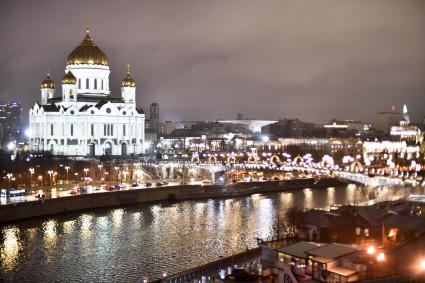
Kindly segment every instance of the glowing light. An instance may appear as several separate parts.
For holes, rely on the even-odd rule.
[[[26,129],[25,132],[26,137],[30,137],[29,138],[32,136],[32,132],[31,129]]]
[[[419,267],[421,270],[425,270],[425,259],[422,259],[420,262]]]
[[[367,253],[370,255],[376,254],[375,253],[376,251],[374,246],[372,245],[367,249]]]
[[[383,252],[381,252],[377,257],[377,261],[380,262],[386,261],[385,260],[385,256]]]
[[[395,236],[396,234],[396,230],[394,229],[390,229],[388,236],[390,238]]]
[[[14,150],[16,148],[16,144],[13,142],[11,142],[7,145],[7,149],[10,151]]]

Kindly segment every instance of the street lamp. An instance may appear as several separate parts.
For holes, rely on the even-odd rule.
[[[32,188],[32,175],[33,175],[35,171],[34,168],[29,168],[30,176],[30,188]]]
[[[75,185],[76,187],[77,183],[78,172],[76,172],[74,173],[75,179]]]
[[[87,177],[87,172],[90,170],[87,168],[85,168],[83,169],[85,173],[85,177]]]
[[[118,166],[114,167],[115,171],[116,169],[116,180],[118,184],[118,180],[119,168]]]
[[[129,172],[125,170],[123,172],[122,170],[122,174],[124,175],[125,182],[126,181],[128,180],[126,178]],[[122,184],[122,181],[121,182]]]
[[[49,185],[51,188],[52,185],[52,181],[51,183],[52,179],[51,181],[53,172],[54,171],[50,170],[47,172],[49,175]]]
[[[99,179],[101,179],[102,175],[101,177],[102,173],[102,169],[103,165],[101,164],[98,165],[99,170],[100,174],[99,172]]]
[[[10,181],[13,176],[13,174],[12,173],[8,173],[6,176],[8,177],[9,189],[11,189],[11,185]]]
[[[68,185],[68,180],[69,182],[68,178],[68,174],[70,167],[68,166],[63,167],[65,168],[67,176],[67,179],[66,180]]]

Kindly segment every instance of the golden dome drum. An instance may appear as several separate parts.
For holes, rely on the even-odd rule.
[[[64,77],[62,79],[62,84],[75,84],[77,83],[77,79],[76,78],[72,73],[73,72],[68,71]]]
[[[128,63],[127,68],[127,73],[126,77],[123,78],[122,83],[121,82],[122,87],[136,87],[136,85],[135,81],[132,77],[130,73],[130,66]]]
[[[47,75],[45,79],[43,80],[41,84],[41,88],[46,89],[55,89],[55,84],[53,80],[51,79],[50,74],[51,73],[47,73]]]
[[[108,65],[108,59],[101,49],[96,45],[92,39],[89,34],[89,30],[87,30],[87,33],[80,45],[73,50],[69,55],[67,59],[67,65],[77,65],[81,64],[98,65]]]
[[[129,73],[128,73],[126,77],[124,79],[123,77],[122,83],[122,87],[134,87],[136,86],[135,81]]]

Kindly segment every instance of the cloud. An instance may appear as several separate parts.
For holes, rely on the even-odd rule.
[[[163,119],[180,120],[234,118],[238,112],[254,118],[295,117],[312,121],[325,121],[333,117],[374,121],[376,112],[389,109],[391,105],[406,103],[416,120],[424,118],[422,108],[425,92],[425,1],[335,1],[218,1],[210,2],[188,1],[73,1],[1,2],[0,7],[0,37],[3,43],[0,59],[0,99],[21,99],[27,109],[39,96],[39,85],[49,64],[57,84],[63,74],[67,55],[82,39],[86,22],[90,22],[94,39],[110,58],[112,93],[119,96],[119,82],[125,74],[125,64],[130,63],[138,88],[138,101],[147,111],[149,102],[159,102]]]

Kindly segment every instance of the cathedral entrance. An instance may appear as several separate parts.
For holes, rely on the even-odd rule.
[[[127,155],[127,144],[126,143],[122,143],[121,146],[121,154],[123,155]]]
[[[106,142],[104,145],[104,155],[112,155],[112,146],[110,142]]]
[[[95,144],[93,143],[91,144],[89,144],[89,155],[91,156],[95,156]]]

